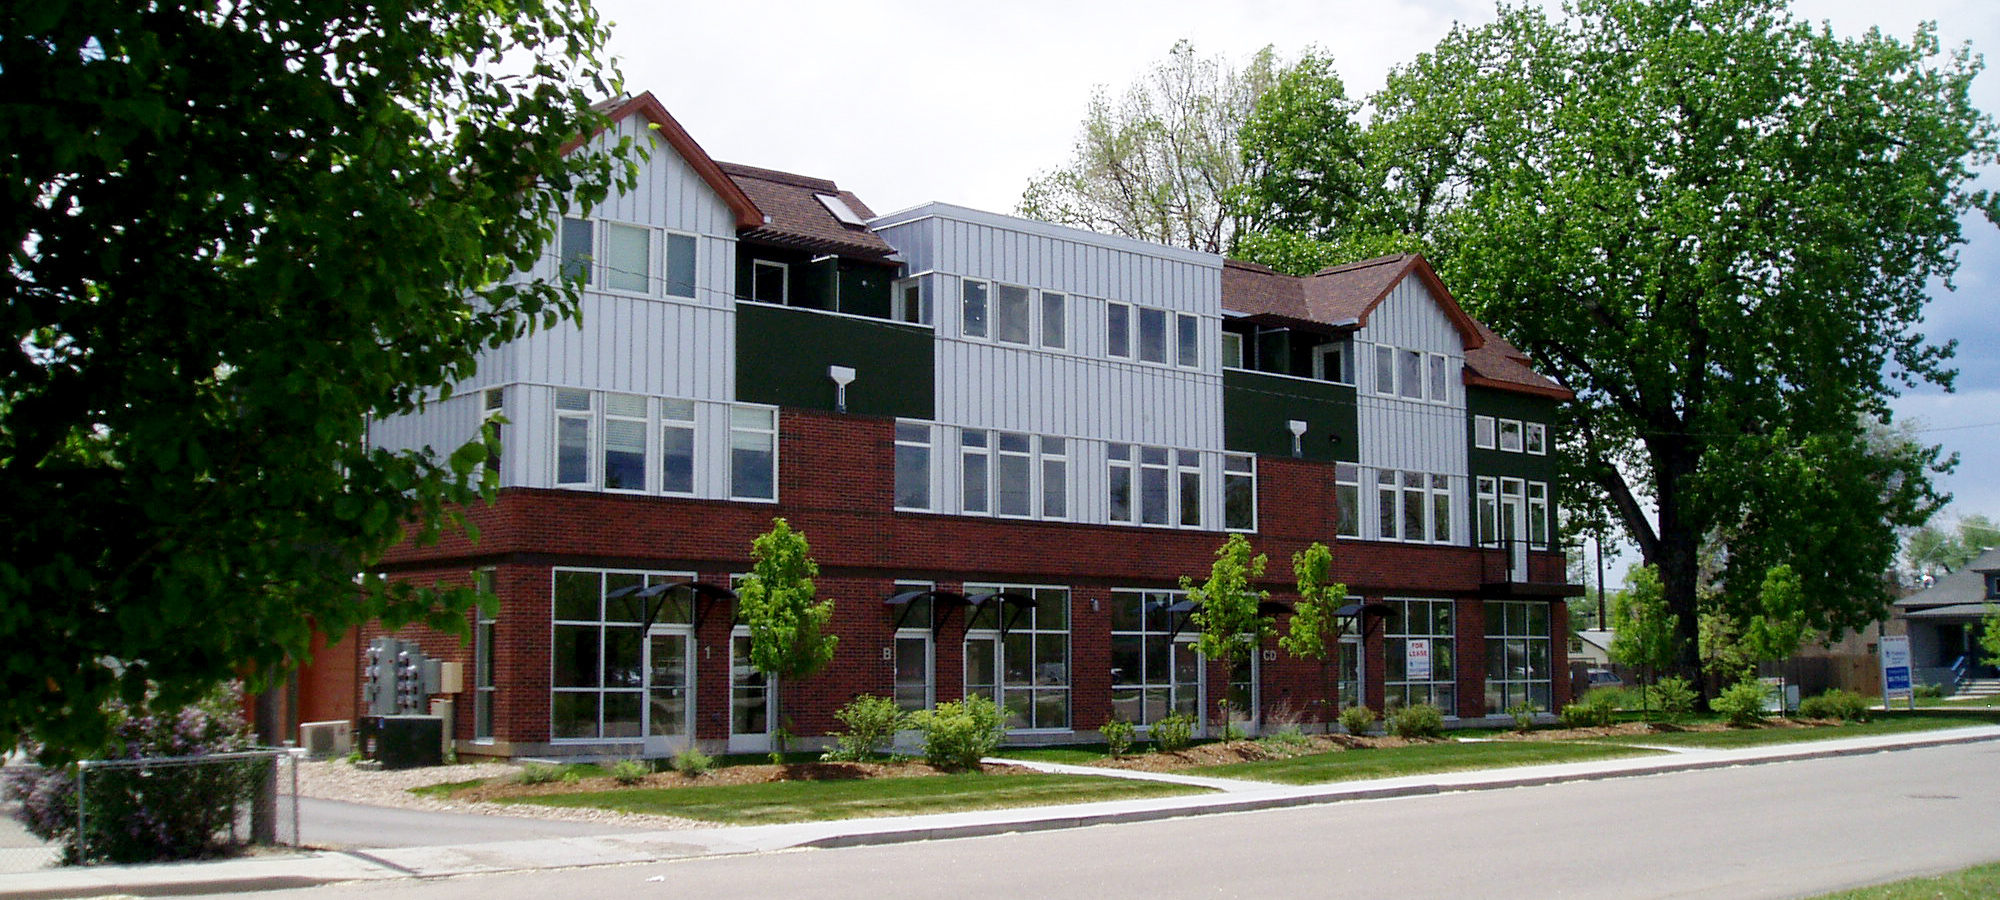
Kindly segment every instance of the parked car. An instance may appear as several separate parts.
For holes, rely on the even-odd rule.
[[[1626,685],[1618,674],[1608,669],[1594,668],[1587,670],[1587,685],[1588,689],[1605,688],[1621,688]]]

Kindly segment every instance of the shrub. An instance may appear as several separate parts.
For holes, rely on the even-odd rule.
[[[1801,702],[1798,710],[1799,716],[1807,718],[1838,719],[1849,721],[1866,721],[1869,717],[1871,704],[1868,698],[1857,693],[1836,688]]]
[[[1366,734],[1372,727],[1376,720],[1375,711],[1365,706],[1358,705],[1342,709],[1339,714],[1339,721],[1349,734],[1358,736]]]
[[[1513,718],[1516,731],[1525,732],[1530,730],[1534,723],[1534,717],[1537,709],[1532,705],[1524,701],[1508,707],[1507,712]]]
[[[1651,703],[1661,721],[1678,722],[1686,719],[1694,710],[1696,695],[1692,687],[1686,679],[1676,676],[1669,676],[1658,679],[1651,689]]]
[[[1437,707],[1426,702],[1403,707],[1393,711],[1386,717],[1386,727],[1389,733],[1407,739],[1442,736],[1443,712]]]
[[[691,744],[673,757],[673,766],[675,770],[689,777],[697,777],[708,773],[714,766],[714,759]]]
[[[514,778],[515,783],[521,785],[536,785],[552,783],[561,780],[565,771],[563,767],[542,762],[529,762],[522,765]]]
[[[1940,684],[1918,684],[1913,687],[1914,696],[1919,699],[1939,699],[1945,696],[1944,687]]]
[[[1157,749],[1162,752],[1177,752],[1187,748],[1191,743],[1196,722],[1190,714],[1176,712],[1160,718],[1150,725],[1150,735]]]
[[[633,759],[624,759],[614,762],[610,770],[610,777],[618,784],[628,786],[636,785],[642,783],[651,772],[651,766],[641,760]]]
[[[875,754],[881,746],[891,740],[907,719],[906,715],[891,699],[870,695],[861,695],[834,713],[834,717],[848,727],[846,732],[833,734],[836,746],[824,754],[823,758],[832,761],[862,761]]]
[[[1739,728],[1748,727],[1762,721],[1765,717],[1764,706],[1766,691],[1762,683],[1752,680],[1743,680],[1725,689],[1711,701],[1711,707],[1722,716],[1729,726]]]
[[[1613,687],[1590,688],[1578,701],[1586,706],[1602,706],[1608,710],[1615,710],[1621,708],[1631,708],[1638,705],[1628,689]]]
[[[1135,729],[1132,723],[1115,718],[1106,722],[1101,726],[1100,731],[1106,742],[1109,755],[1116,757],[1121,756],[1128,752],[1133,740]]]
[[[1564,727],[1573,728],[1603,727],[1611,725],[1614,709],[1614,695],[1601,691],[1593,691],[1585,695],[1582,701],[1564,706],[1559,714]]]
[[[1297,724],[1288,724],[1280,727],[1260,737],[1257,743],[1275,756],[1282,757],[1299,755],[1316,750],[1313,740],[1304,734]]]
[[[913,724],[923,732],[925,761],[932,765],[947,770],[970,770],[978,768],[982,759],[995,751],[1002,733],[1002,719],[998,707],[989,699],[982,696],[971,696],[962,701],[941,703],[933,709],[919,712],[912,716]]]
[[[78,833],[78,769],[75,765],[42,770],[9,784],[9,796],[21,802],[17,814],[28,831],[43,839],[61,844],[64,863],[104,862],[129,863],[187,859],[210,854],[235,824],[238,814],[254,801],[272,763],[262,760],[235,762],[93,768],[83,781],[88,808],[87,833]],[[99,759],[122,760],[204,756],[247,749],[251,743],[238,713],[240,702],[233,690],[222,690],[179,710],[154,712],[116,702],[110,707],[113,738]]]

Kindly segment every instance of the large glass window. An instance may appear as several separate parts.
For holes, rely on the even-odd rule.
[[[995,432],[994,485],[998,515],[1025,517],[1033,515],[1033,461],[1030,435],[1010,432]]]
[[[1131,523],[1135,521],[1134,486],[1134,471],[1131,445],[1121,444],[1110,444],[1107,449],[1108,471],[1108,505],[1110,521],[1116,523]]]
[[[490,606],[482,602],[474,611],[474,740],[491,740],[494,736],[494,714],[497,689],[496,672],[497,603]],[[495,594],[495,572],[489,568],[474,572],[474,588],[483,595],[488,596]]]
[[[612,289],[642,293],[648,292],[652,277],[651,247],[652,241],[652,229],[607,222],[604,229],[605,245],[605,286]]]
[[[1140,447],[1139,503],[1141,524],[1169,525],[1169,503],[1171,495],[1171,487],[1168,449],[1156,447]]]
[[[1183,527],[1200,528],[1203,522],[1201,473],[1199,454],[1192,451],[1176,450],[1175,455],[1179,512],[1177,523]]]
[[[553,572],[552,611],[551,734],[554,739],[623,739],[640,737],[644,687],[642,633],[646,601],[631,596],[632,590],[693,577],[685,573],[632,572],[558,569]],[[667,603],[656,625],[689,622],[685,604]]]
[[[1156,308],[1140,307],[1138,311],[1139,325],[1139,357],[1142,361],[1163,364],[1168,362],[1168,349],[1169,339],[1167,327],[1167,312]]]
[[[1224,527],[1229,530],[1240,531],[1254,531],[1256,527],[1256,480],[1255,457],[1247,454],[1230,454],[1224,456]]]
[[[695,427],[695,404],[692,400],[662,399],[660,405],[661,410],[662,462],[662,492],[674,494],[692,494],[694,490]]]
[[[605,394],[603,471],[605,490],[646,491],[647,457],[647,397],[627,394]]]
[[[1361,537],[1360,486],[1360,471],[1357,465],[1345,463],[1337,463],[1336,468],[1335,500],[1336,534],[1345,537]]]
[[[1477,530],[1477,542],[1482,545],[1489,545],[1500,538],[1498,512],[1497,479],[1483,476],[1476,479]]]
[[[1068,516],[1067,500],[1068,490],[1068,464],[1067,455],[1068,441],[1063,438],[1045,436],[1040,438],[1042,485],[1042,515],[1047,518],[1062,519]]]
[[[1551,646],[1550,605],[1542,602],[1486,601],[1485,606],[1486,642],[1486,707],[1488,713],[1502,713],[1522,702],[1543,713],[1551,710]]]
[[[986,282],[967,279],[962,282],[962,333],[968,337],[986,337],[988,332],[988,310],[990,287]]]
[[[1031,609],[990,601],[971,616],[965,638],[965,694],[984,694],[1001,705],[1009,729],[1063,730],[1070,728],[1070,695],[1069,592],[1067,588],[993,584],[966,584],[965,592],[972,596],[997,590],[1032,597],[1037,605]]]
[[[1440,708],[1446,716],[1456,716],[1454,661],[1455,639],[1454,603],[1450,600],[1390,599],[1386,601],[1393,608],[1386,625],[1384,647],[1386,668],[1385,689],[1387,706],[1394,708],[1421,703],[1430,703]]]
[[[1184,632],[1177,641],[1173,634],[1175,614],[1166,612],[1167,607],[1185,598],[1179,591],[1113,590],[1111,596],[1110,682],[1113,718],[1139,725],[1148,725],[1171,713],[1184,713],[1199,720],[1201,713],[1202,661],[1191,649],[1192,636]]]
[[[731,410],[731,492],[734,499],[775,500],[777,451],[776,411],[768,408],[736,407]]]
[[[592,221],[566,217],[562,221],[559,255],[559,275],[565,280],[592,283],[592,263],[594,256],[594,229]]]
[[[1030,290],[1025,287],[1003,284],[994,287],[994,312],[995,338],[1000,341],[1018,344],[1030,343],[1031,319]]]
[[[931,510],[931,459],[932,455],[931,428],[928,424],[913,422],[897,422],[895,434],[895,505],[897,509],[916,510]]]
[[[1549,511],[1548,484],[1541,482],[1528,482],[1527,487],[1527,538],[1531,545],[1539,549],[1546,549],[1550,541],[1549,526]]]
[[[560,485],[588,485],[592,483],[592,436],[594,431],[593,396],[589,390],[559,389],[556,392],[557,426],[557,463],[556,482]]]
[[[1041,295],[1041,346],[1058,350],[1067,346],[1066,325],[1066,295],[1059,293],[1044,291]]]
[[[961,457],[962,510],[969,513],[984,513],[989,511],[990,469],[990,454],[988,431],[967,428],[960,435]]]

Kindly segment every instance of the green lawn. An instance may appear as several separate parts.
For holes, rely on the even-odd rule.
[[[1809,900],[1989,900],[2000,895],[2000,863],[1991,863],[1940,876],[1913,879],[1889,884],[1821,895]]]
[[[567,807],[587,807],[745,825],[921,814],[1143,798],[1207,792],[1201,788],[1119,779],[1038,774],[1018,775],[959,774],[955,775],[839,781],[808,781],[650,789],[638,788],[519,798],[505,801]]]
[[[1603,740],[1627,743],[1724,749],[1877,735],[1910,733],[1976,725],[1994,724],[2000,717],[1978,711],[1920,710],[1914,713],[1905,711],[1876,712],[1874,721],[1829,727],[1794,729],[1736,729],[1712,732],[1672,732],[1646,735],[1609,737]]]
[[[1584,743],[1487,741],[1483,742],[1422,744],[1396,748],[1339,751],[1277,760],[1266,760],[1210,766],[1187,770],[1193,774],[1290,784],[1305,784],[1403,776],[1407,775],[1583,761],[1657,754],[1663,751]]]

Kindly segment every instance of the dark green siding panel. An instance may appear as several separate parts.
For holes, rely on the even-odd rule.
[[[1302,441],[1303,457],[1310,460],[1355,462],[1357,455],[1357,414],[1354,387],[1233,369],[1224,371],[1224,404],[1225,446],[1231,451],[1290,457],[1292,438],[1286,423],[1295,419],[1307,422],[1309,427]]]
[[[884,321],[840,316],[759,304],[737,304],[737,397],[741,401],[826,410],[836,408],[836,386],[827,374],[830,365],[856,368],[858,377],[848,390],[849,413],[927,419],[934,418],[934,365],[933,334],[929,328]]]
[[[1471,475],[1515,477],[1555,483],[1558,468],[1552,445],[1550,454],[1541,456],[1473,447],[1476,435],[1472,417],[1480,415],[1542,423],[1548,426],[1550,445],[1554,443],[1558,402],[1551,399],[1475,387],[1467,387],[1467,415],[1468,465]]]

